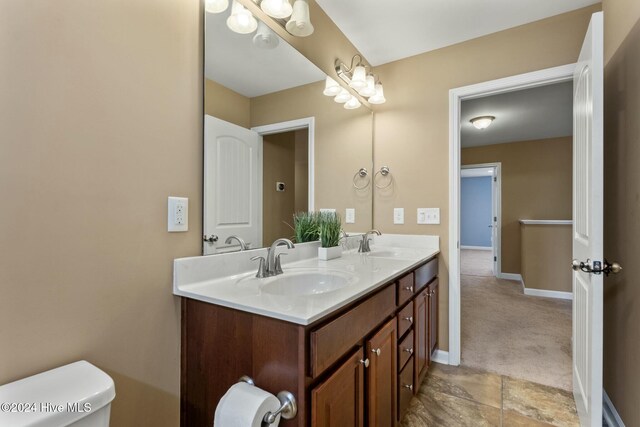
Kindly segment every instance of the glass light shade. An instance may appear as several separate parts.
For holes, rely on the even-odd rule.
[[[495,118],[494,116],[482,116],[471,119],[470,121],[476,129],[482,130],[485,129],[490,126]]]
[[[305,37],[310,35],[314,32],[314,28],[310,21],[309,6],[306,0],[295,0],[292,13],[290,20],[286,24],[286,30],[292,35],[300,37]]]
[[[386,102],[386,98],[384,96],[384,92],[383,87],[381,83],[377,83],[375,86],[376,92],[376,94],[369,98],[368,102],[372,104],[382,104]]]
[[[367,86],[366,77],[366,71],[364,66],[358,65],[354,69],[351,81],[349,84],[349,86],[357,90],[360,90]]]
[[[209,13],[213,13],[214,14],[223,12],[228,9],[229,1],[227,0],[205,0],[205,11]]]
[[[371,75],[367,75],[366,80],[366,86],[359,90],[358,93],[362,96],[367,97],[367,98],[375,95],[376,93],[375,84],[375,80],[374,76],[370,74]]]
[[[253,36],[253,44],[257,47],[263,49],[273,49],[277,47],[279,43],[279,37],[263,22],[259,20],[258,25],[257,33]]]
[[[329,96],[334,96],[338,95],[341,91],[342,88],[339,85],[335,80],[328,76],[326,78],[325,84],[325,88],[323,92],[324,95]]]
[[[260,6],[263,11],[270,16],[274,18],[281,19],[288,18],[292,13],[292,7],[289,0],[262,0]]]
[[[361,105],[360,101],[354,96],[350,96],[352,97],[344,104],[344,108],[350,110],[359,108]]]
[[[334,99],[335,102],[340,103],[345,103],[350,100],[352,96],[346,89],[342,88],[336,97]]]
[[[234,0],[232,6],[231,14],[227,20],[227,26],[233,31],[240,34],[249,34],[256,30],[258,23],[249,10],[235,0]]]

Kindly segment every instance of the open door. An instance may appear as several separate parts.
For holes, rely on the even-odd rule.
[[[207,255],[216,253],[228,246],[224,241],[231,235],[239,236],[252,248],[262,247],[262,169],[261,136],[256,132],[210,116],[205,115],[204,180],[204,234],[203,253]]]
[[[573,159],[574,165],[573,194],[573,269],[573,390],[581,425],[591,427],[602,426],[602,375],[603,353],[603,275],[601,271],[604,266],[603,249],[603,16],[600,12],[593,15],[582,48],[574,74],[574,137]]]

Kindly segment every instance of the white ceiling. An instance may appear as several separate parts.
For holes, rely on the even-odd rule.
[[[433,50],[580,8],[600,2],[600,0],[406,0],[399,1],[378,0],[316,0],[319,5],[370,63],[374,66]]]
[[[327,76],[306,58],[282,39],[277,47],[271,50],[257,48],[251,41],[255,33],[245,35],[237,34],[226,27],[226,20],[229,15],[229,11],[217,14],[205,13],[206,34],[205,39],[205,78],[215,81],[236,92],[250,98],[322,80]]]
[[[572,81],[561,83],[468,100],[462,102],[461,121],[461,144],[463,148],[478,146],[568,136],[572,135]],[[487,128],[483,130],[476,129],[470,122],[471,118],[487,115],[496,116],[494,122]]]

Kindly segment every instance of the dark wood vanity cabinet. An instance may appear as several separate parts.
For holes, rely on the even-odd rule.
[[[356,301],[309,325],[301,325],[186,298],[182,299],[181,427],[212,426],[216,406],[226,391],[243,375],[252,376],[257,386],[275,394],[282,390],[291,391],[297,399],[298,414],[293,420],[282,420],[280,425],[286,427],[397,427],[426,372],[430,355],[437,343],[438,261],[435,256],[413,270],[394,279]]]

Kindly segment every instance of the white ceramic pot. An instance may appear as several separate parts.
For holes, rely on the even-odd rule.
[[[318,258],[321,260],[328,260],[337,258],[341,257],[342,253],[342,247],[340,246],[334,246],[336,247],[331,247],[327,248],[321,247],[318,248]]]

